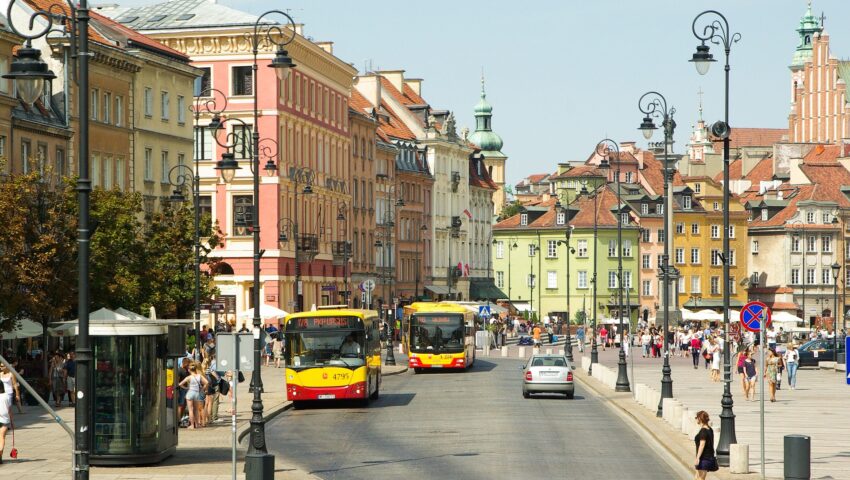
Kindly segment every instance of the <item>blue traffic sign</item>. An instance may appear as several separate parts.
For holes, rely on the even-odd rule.
[[[740,321],[743,328],[756,333],[760,331],[762,327],[762,324],[769,326],[771,322],[771,313],[769,307],[762,302],[755,301],[745,304],[740,313]]]
[[[490,308],[487,304],[486,306],[479,306],[479,310],[478,313],[479,317],[485,318],[489,318],[491,316],[491,312]]]

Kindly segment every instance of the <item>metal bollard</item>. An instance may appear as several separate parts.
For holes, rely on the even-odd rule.
[[[811,477],[811,440],[810,436],[793,434],[784,436],[784,476],[785,480],[809,480]]]

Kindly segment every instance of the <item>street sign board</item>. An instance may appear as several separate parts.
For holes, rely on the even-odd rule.
[[[763,325],[770,326],[771,320],[771,311],[764,303],[755,301],[745,304],[741,311],[740,318],[741,326],[746,329],[752,332],[759,332]]]
[[[484,318],[489,318],[491,315],[490,305],[483,305],[478,307],[480,308],[479,309],[478,313],[479,317]]]
[[[372,279],[368,279],[363,281],[362,286],[363,284],[364,291],[368,292],[372,292],[374,290],[375,286],[375,281]]]
[[[216,334],[216,348],[217,366],[221,371],[236,370],[247,372],[253,371],[254,367],[253,359],[254,339],[252,333],[236,333],[220,332]]]

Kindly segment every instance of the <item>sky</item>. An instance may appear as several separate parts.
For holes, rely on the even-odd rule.
[[[452,109],[460,127],[474,128],[473,107],[478,102],[482,69],[486,80],[487,97],[493,107],[493,128],[504,140],[503,152],[508,156],[506,179],[510,185],[533,173],[554,172],[558,163],[584,161],[603,138],[647,144],[637,128],[642,118],[636,102],[643,93],[656,89],[676,111],[676,152],[683,153],[698,115],[699,91],[703,90],[703,117],[708,123],[722,119],[724,98],[723,51],[718,45],[711,49],[717,61],[706,76],[700,76],[689,61],[698,43],[691,30],[695,15],[711,7],[723,13],[742,40],[732,46],[730,61],[730,126],[735,127],[787,128],[790,99],[789,63],[800,38],[795,30],[806,9],[806,0],[563,0],[511,2],[500,0],[429,1],[341,0],[217,0],[225,5],[258,14],[270,9],[287,9],[298,23],[305,23],[305,35],[317,41],[334,41],[334,54],[363,71],[367,64],[373,69],[403,69],[408,77],[423,78],[422,95],[434,109]],[[850,59],[850,31],[836,27],[850,19],[850,0],[813,0],[814,15],[824,15],[834,57]],[[159,2],[146,0],[114,0],[121,5],[135,6]]]

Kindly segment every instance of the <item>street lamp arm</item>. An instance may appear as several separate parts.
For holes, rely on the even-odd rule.
[[[9,19],[6,23],[13,32],[23,38],[28,45],[33,40],[43,37],[52,33],[58,33],[62,35],[66,35],[66,22],[77,19],[77,9],[73,2],[66,0],[63,2],[51,3],[47,9],[36,9],[29,16],[27,23],[28,27],[25,31],[21,31],[15,24],[12,11],[17,0],[11,0],[7,8],[6,18]],[[47,22],[43,27],[37,28],[35,24],[38,19],[42,19]],[[71,21],[71,28],[72,40],[76,35],[76,26]],[[70,10],[71,14],[69,17],[63,8],[63,4]],[[27,8],[33,8],[29,3],[23,1],[21,3],[26,4]]]
[[[262,36],[264,36],[268,42],[281,49],[295,40],[296,32],[294,19],[288,14],[280,10],[271,10],[262,14],[256,21],[254,26],[253,35],[246,35],[251,43],[254,51],[258,51]],[[281,24],[274,24],[264,23],[263,20],[270,15],[279,15],[285,17],[287,21],[286,24],[289,28],[290,34],[285,33]]]
[[[616,157],[618,164],[618,170],[619,168],[619,159],[620,151],[617,142],[609,138],[605,138],[599,142],[596,146],[596,154],[602,157],[612,157],[612,152],[614,157]],[[609,163],[610,165],[610,158]]]
[[[709,41],[717,45],[723,44],[727,56],[731,49],[731,45],[738,42],[741,38],[741,34],[737,32],[730,34],[730,29],[728,21],[724,15],[715,10],[706,10],[695,17],[692,26],[693,35],[704,43]],[[713,15],[717,17],[705,25],[701,28],[702,34],[696,25],[704,15]]]
[[[190,105],[189,110],[194,114],[196,118],[200,116],[200,114],[205,113],[211,114],[214,117],[219,117],[227,109],[228,103],[226,94],[219,89],[208,87],[195,96],[193,105]],[[218,96],[224,104],[219,106]]]

